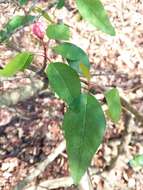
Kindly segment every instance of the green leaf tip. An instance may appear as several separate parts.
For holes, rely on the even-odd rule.
[[[78,9],[80,13],[83,17],[86,20],[93,25],[102,31],[112,36],[115,36],[115,30],[111,23],[110,22],[107,14],[100,0],[76,0],[76,2]]]

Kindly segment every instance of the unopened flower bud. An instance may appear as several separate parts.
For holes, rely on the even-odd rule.
[[[32,27],[33,34],[35,34],[39,39],[43,39],[44,37],[44,27],[42,23],[38,22],[34,24],[33,25],[33,29]]]

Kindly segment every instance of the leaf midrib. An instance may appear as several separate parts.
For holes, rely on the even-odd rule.
[[[81,167],[80,166],[82,160],[82,156],[83,152],[82,147],[84,143],[85,136],[85,132],[86,128],[85,130],[86,126],[86,120],[87,106],[88,102],[87,104],[88,100],[88,96],[86,94],[86,100],[85,107],[83,115],[84,115],[83,120],[83,125],[82,123],[83,128],[81,132],[82,134],[80,144],[79,148],[80,146],[79,151],[79,157],[78,168],[79,172]]]

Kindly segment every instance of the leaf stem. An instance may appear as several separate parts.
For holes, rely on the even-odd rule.
[[[46,43],[45,43],[43,39],[41,40],[41,44],[43,47],[43,52],[44,50],[43,55],[44,59],[43,62],[43,66],[41,70],[43,73],[44,71],[45,70],[47,65],[47,61],[52,62],[47,55],[47,47],[49,43],[49,40],[47,45]]]

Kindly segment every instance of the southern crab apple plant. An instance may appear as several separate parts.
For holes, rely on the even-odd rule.
[[[70,171],[75,183],[78,183],[90,164],[92,158],[102,141],[106,127],[106,119],[100,102],[96,98],[96,94],[94,95],[90,92],[90,88],[83,89],[81,83],[84,82],[89,87],[92,76],[90,74],[90,64],[88,56],[81,48],[74,44],[70,43],[70,28],[65,23],[57,23],[53,21],[47,11],[35,5],[32,11],[34,15],[29,12],[29,14],[21,16],[22,15],[13,16],[0,32],[0,43],[1,43],[8,39],[13,34],[25,26],[35,22],[32,29],[33,33],[42,44],[44,49],[44,64],[41,70],[46,78],[47,78],[52,89],[65,103],[67,110],[64,117],[62,128],[66,140],[67,152],[69,161]],[[76,0],[76,4],[79,11],[83,18],[102,31],[110,35],[115,35],[115,31],[100,0]],[[22,71],[28,67],[32,62],[34,54],[30,52],[23,52],[16,55],[4,68],[0,70],[0,76],[5,77],[9,77],[15,75],[18,71]],[[114,123],[119,121],[121,113],[121,105],[118,90],[115,88],[109,90],[104,94],[108,108],[108,118],[109,116]],[[58,43],[55,47],[51,47],[54,53],[62,56],[64,62],[50,62],[47,55],[47,42],[43,40],[45,35],[50,39],[54,40]],[[48,26],[45,32],[42,23],[38,22],[39,15],[48,21]],[[59,0],[52,5],[58,8],[62,8],[64,5],[64,1]],[[25,5],[28,2],[19,0],[21,6]],[[81,76],[85,78],[84,80],[81,80]]]

